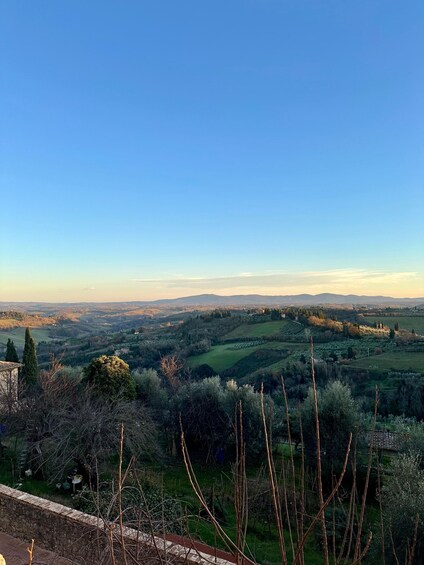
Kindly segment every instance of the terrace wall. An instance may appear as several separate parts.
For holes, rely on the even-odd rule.
[[[36,544],[72,561],[78,565],[108,565],[113,562],[111,554],[111,544],[113,548],[116,564],[121,565],[124,561],[121,550],[121,533],[117,525],[106,524],[101,520],[95,517],[47,500],[5,486],[0,484],[0,530],[14,537],[27,541],[34,539]],[[233,560],[229,561],[220,557],[178,544],[173,541],[147,535],[130,528],[123,528],[122,537],[126,547],[139,562],[148,565],[159,564],[166,554],[166,562],[178,565],[187,564],[201,564],[232,565]]]

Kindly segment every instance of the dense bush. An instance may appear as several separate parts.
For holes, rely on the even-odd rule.
[[[104,355],[92,360],[84,372],[84,376],[82,383],[90,385],[93,391],[103,397],[112,400],[120,399],[123,400],[133,400],[136,396],[136,388],[134,380],[130,372],[128,364],[118,357]]]
[[[141,401],[147,405],[157,413],[167,408],[168,400],[168,396],[161,379],[155,369],[142,369],[141,371],[137,370],[133,372],[133,377],[136,384],[137,396]]]
[[[255,457],[264,450],[260,404],[260,397],[250,385],[240,387],[233,381],[229,381],[226,385],[222,384],[220,378],[216,376],[197,382],[190,382],[180,387],[172,400],[175,426],[178,430],[180,419],[186,442],[191,453],[197,454],[207,461],[213,461],[216,457],[217,451],[222,450],[232,459],[235,451],[236,439],[235,429],[236,405],[241,402],[242,406],[244,435],[247,457]],[[272,402],[267,398],[267,406]]]

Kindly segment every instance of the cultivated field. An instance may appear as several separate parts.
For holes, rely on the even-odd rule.
[[[287,334],[289,329],[294,333],[298,333],[304,329],[301,325],[289,320],[281,320],[277,321],[271,321],[260,323],[242,324],[224,336],[224,340],[228,340],[249,338],[272,337]]]
[[[380,355],[376,355],[368,357],[364,357],[351,362],[350,366],[357,368],[384,371],[397,370],[419,372],[424,373],[424,352],[389,351]]]
[[[22,349],[24,347],[25,337],[25,328],[21,327],[5,330],[0,330],[0,347],[5,347],[8,339],[12,339],[15,345],[18,349]],[[30,328],[31,334],[36,344],[42,341],[50,341],[54,339],[51,335],[52,328],[46,327],[41,328]]]
[[[312,335],[323,335],[323,329],[304,325],[290,320],[280,320],[241,324],[221,338],[221,343],[212,347],[208,352],[188,358],[187,363],[193,368],[205,363],[221,374],[224,371],[233,368],[240,377],[265,367],[269,370],[277,371],[285,368],[289,362],[299,361],[301,355],[309,357],[309,341],[305,331]],[[368,369],[378,371],[403,371],[424,372],[424,352],[413,352],[403,348],[398,348],[394,342],[388,338],[387,332],[373,335],[366,334],[360,339],[342,339],[322,343],[318,340],[315,346],[314,358],[326,360],[334,352],[339,360],[347,356],[348,350],[352,349],[356,358],[350,361],[349,366],[358,369]],[[414,316],[384,317],[367,317],[370,322],[381,321],[392,328],[397,320],[401,329],[407,329],[409,324],[417,333],[424,332],[424,316]],[[296,336],[297,342],[291,340],[292,336]],[[379,350],[380,354],[375,354]]]
[[[271,342],[251,344],[244,342],[234,343],[218,345],[213,347],[206,353],[188,358],[188,366],[195,367],[203,364],[207,364],[213,368],[217,373],[230,368],[244,358],[256,351],[265,349],[282,350],[292,348],[292,344],[287,344],[280,342]]]
[[[394,329],[394,326],[396,322],[399,324],[399,330],[406,330],[410,331],[414,329],[417,335],[424,335],[424,316],[380,316],[382,317],[374,316],[366,316],[365,319],[371,323],[378,322],[382,322],[386,326]]]

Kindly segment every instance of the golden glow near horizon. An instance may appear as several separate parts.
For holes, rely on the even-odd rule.
[[[379,2],[352,2],[340,9],[341,2],[190,2],[150,2],[84,2],[84,16],[64,2],[49,2],[49,10],[41,10],[38,2],[2,2],[1,17],[12,24],[2,27],[2,53],[8,88],[3,89],[1,130],[5,137],[0,174],[2,217],[0,223],[0,301],[88,302],[150,300],[208,293],[277,295],[328,292],[405,297],[424,296],[423,148],[422,73],[422,3],[415,0],[407,10],[382,9]]]
[[[21,279],[15,281],[2,279],[0,283],[0,301],[85,302],[94,302],[152,300],[210,293],[222,295],[253,294],[272,295],[313,294],[326,293],[366,295],[374,296],[381,295],[397,298],[424,296],[424,274],[415,272],[394,272],[372,271],[361,269],[336,269],[319,271],[289,272],[243,273],[213,277],[201,276],[184,276],[180,275],[152,278],[136,278],[113,281],[93,278],[87,285],[75,279],[34,280],[30,281]]]

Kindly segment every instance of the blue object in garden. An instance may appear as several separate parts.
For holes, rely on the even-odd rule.
[[[225,460],[225,453],[223,448],[222,447],[218,447],[216,451],[215,456],[216,463],[221,464],[223,464]]]

